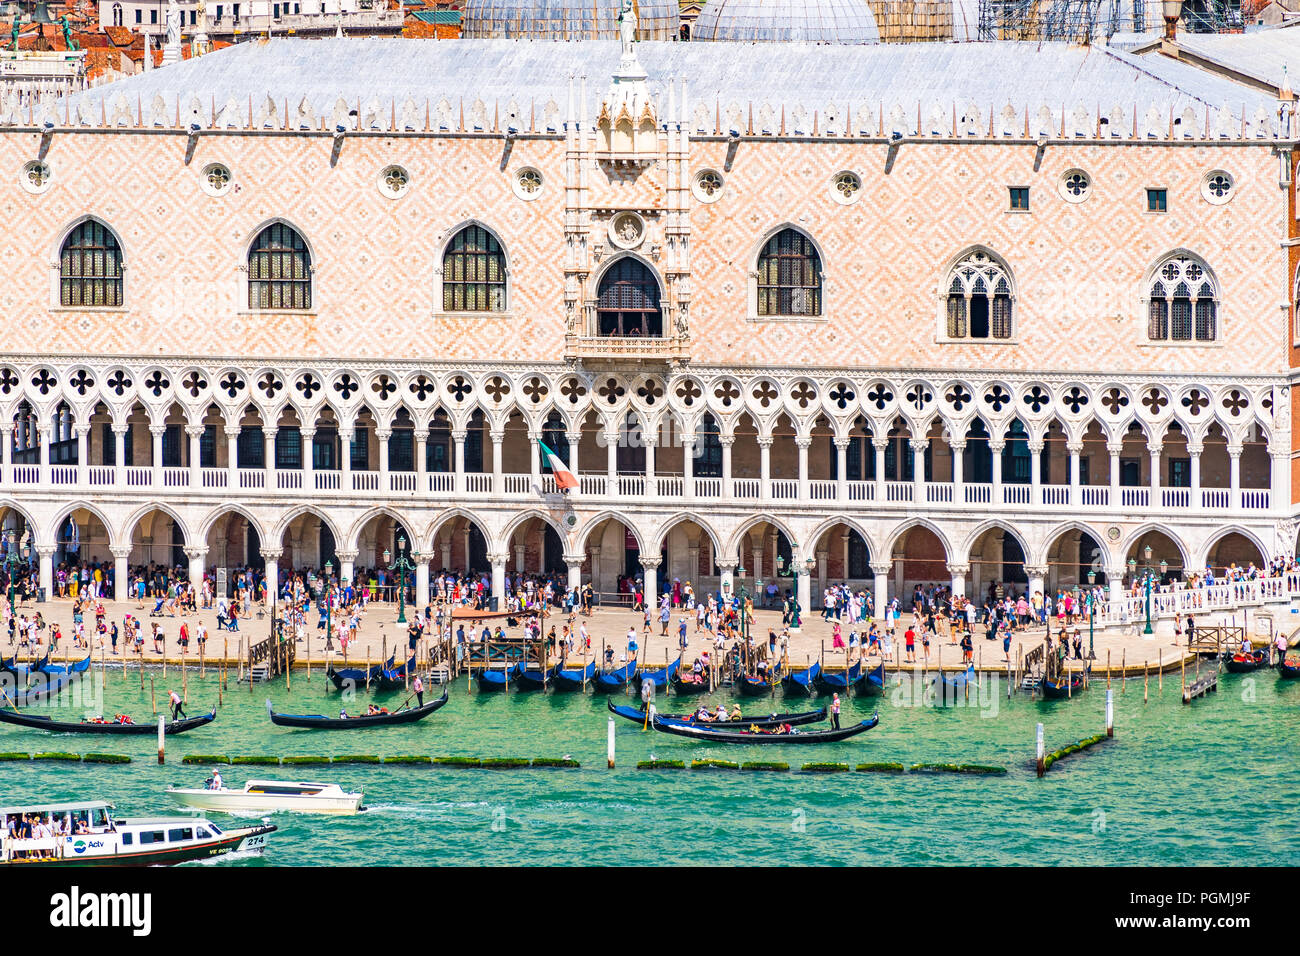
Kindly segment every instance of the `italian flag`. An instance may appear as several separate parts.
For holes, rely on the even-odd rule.
[[[570,490],[578,487],[579,483],[577,478],[555,452],[539,439],[538,443],[543,460],[550,469],[557,485],[561,490]]]

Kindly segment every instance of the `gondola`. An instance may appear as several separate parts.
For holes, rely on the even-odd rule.
[[[770,714],[763,716],[746,716],[738,721],[727,721],[696,722],[693,714],[655,714],[658,719],[703,726],[715,729],[744,729],[751,726],[770,727],[785,724],[796,726],[819,722],[826,719],[828,710],[824,707],[814,711]],[[617,705],[609,700],[608,707],[609,711],[628,720],[644,725],[646,721],[646,713],[627,705]]]
[[[951,678],[940,672],[936,673],[933,682],[936,692],[936,703],[940,706],[957,703],[965,700],[969,693],[969,688],[973,685],[978,696],[978,684],[973,665],[968,665],[966,671]]]
[[[392,713],[372,715],[360,715],[344,718],[332,718],[321,715],[295,715],[275,713],[269,700],[266,705],[271,722],[278,726],[303,729],[334,730],[368,729],[379,726],[407,724],[421,720],[440,708],[447,702],[448,696],[445,689],[441,697],[419,707],[400,710]]]
[[[0,722],[61,733],[103,734],[112,735],[144,735],[157,733],[157,723],[124,723],[108,722],[98,723],[85,721],[77,722],[56,721],[49,717],[0,709]],[[164,723],[164,734],[178,734],[212,722],[216,715],[215,710],[204,715]]]
[[[17,655],[0,663],[0,671],[7,671],[19,673],[23,672],[34,673],[43,671],[50,665],[50,659],[48,651],[41,660],[33,664],[26,664],[19,662]]]
[[[822,671],[816,682],[819,693],[823,695],[838,693],[845,694],[851,690],[861,693],[876,690],[883,690],[883,661],[871,672],[864,671],[861,659],[843,671]]]
[[[16,687],[12,694],[0,695],[0,702],[6,703],[15,702],[19,705],[28,705],[53,697],[70,685],[73,680],[73,675],[66,673],[55,673],[35,672],[27,676],[26,685]],[[22,677],[23,671],[17,672]]]
[[[479,690],[487,692],[498,692],[507,690],[510,685],[517,683],[519,675],[523,668],[522,663],[515,663],[502,668],[485,668],[476,674]]]
[[[1259,650],[1247,655],[1239,653],[1225,657],[1224,662],[1225,669],[1232,673],[1246,673],[1255,671],[1266,664],[1267,656],[1263,650]]]
[[[91,663],[91,654],[87,652],[87,656],[83,660],[75,662],[70,665],[59,665],[47,663],[41,668],[41,672],[49,674],[67,673],[74,674],[86,672],[89,668]],[[48,655],[46,659],[48,662]]]
[[[761,744],[806,744],[827,743],[845,740],[871,729],[878,724],[878,713],[857,724],[836,729],[832,728],[819,730],[779,733],[759,727],[754,730],[726,730],[716,729],[704,724],[690,724],[656,717],[651,724],[657,731],[698,740],[728,743]]]
[[[554,674],[554,688],[559,691],[582,691],[594,680],[597,670],[596,662],[592,660],[584,668],[574,669],[556,668]]]
[[[784,676],[781,682],[785,693],[803,693],[811,696],[815,691],[816,681],[822,671],[821,661],[813,663],[808,669],[801,672],[792,671]]]
[[[775,684],[780,682],[780,670],[777,666],[770,671],[768,679],[763,679],[753,675],[739,674],[735,679],[733,683],[734,688],[741,696],[754,697],[770,695],[773,691]]]
[[[635,659],[620,667],[606,672],[598,672],[592,684],[596,691],[602,693],[618,692],[624,689],[637,672],[637,663]]]
[[[1068,675],[1068,683],[1064,680],[1055,681],[1044,677],[1040,684],[1044,700],[1060,700],[1078,695],[1085,688],[1085,680],[1084,675],[1076,673]]]
[[[1289,661],[1285,658],[1280,661],[1278,666],[1279,672],[1280,679],[1300,679],[1300,661]]]
[[[355,668],[345,668],[341,670],[335,670],[332,665],[326,670],[326,675],[338,690],[349,689],[353,690],[367,688],[384,670],[394,668],[395,654],[386,663],[373,665],[367,669]]]
[[[403,664],[394,668],[384,668],[373,676],[371,684],[372,688],[379,691],[395,691],[405,689],[407,682],[407,674],[415,671],[415,655],[413,655]]]
[[[515,678],[515,682],[520,690],[543,690],[547,687],[553,686],[556,668],[549,668],[544,672],[535,665],[531,667],[521,666]]]
[[[653,670],[641,670],[634,676],[633,680],[638,689],[646,680],[652,680],[655,686],[656,692],[666,691],[670,682],[680,669],[681,663],[681,656],[664,668]]]
[[[675,694],[681,696],[694,696],[710,692],[710,676],[706,670],[703,674],[699,675],[702,679],[698,681],[683,679],[680,672],[674,675],[670,682],[670,687]],[[697,676],[693,672],[689,675],[693,678]]]

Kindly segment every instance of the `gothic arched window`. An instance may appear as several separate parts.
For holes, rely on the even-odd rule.
[[[248,258],[248,278],[249,308],[265,310],[305,310],[311,308],[312,300],[311,257],[302,236],[292,227],[283,223],[273,223],[262,230],[252,244]]]
[[[121,249],[113,232],[98,220],[88,220],[75,227],[65,240],[60,253],[60,303],[64,306],[103,306],[114,307],[123,305],[123,278]]]
[[[447,312],[500,312],[506,309],[506,260],[500,244],[492,233],[478,225],[470,225],[459,231],[450,242],[443,257],[443,310]]]
[[[822,270],[819,256],[810,238],[795,229],[786,228],[770,238],[760,252],[757,265],[757,316],[820,316],[822,312]]]
[[[597,299],[598,333],[603,336],[645,336],[658,337],[663,335],[663,322],[658,281],[653,273],[643,262],[631,257],[618,260],[605,274],[600,281]]]
[[[1217,312],[1218,294],[1213,278],[1204,263],[1191,256],[1180,254],[1169,257],[1161,264],[1150,281],[1148,312],[1148,339],[1152,341],[1189,341],[1208,342],[1217,339]]]
[[[951,272],[947,286],[946,335],[952,339],[1008,339],[1012,337],[1013,317],[1013,296],[1010,276],[1006,266],[981,250],[975,250],[961,259]]]

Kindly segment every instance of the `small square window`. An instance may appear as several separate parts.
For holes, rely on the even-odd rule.
[[[1162,213],[1167,211],[1167,190],[1150,188],[1146,190],[1147,202],[1147,212],[1153,212]]]
[[[1016,211],[1029,211],[1029,188],[1025,187],[1009,187],[1009,209]]]
[[[151,16],[150,23],[156,25],[158,22],[158,10],[154,9],[150,11]]]
[[[143,11],[140,9],[135,9],[135,24],[142,24],[142,19]]]

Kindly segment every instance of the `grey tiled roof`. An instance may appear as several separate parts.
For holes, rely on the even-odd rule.
[[[990,110],[1049,111],[1052,115],[1158,109],[1165,116],[1223,108],[1239,118],[1273,110],[1273,100],[1263,93],[1169,58],[1139,56],[1098,46],[1006,41],[855,46],[802,43],[638,43],[638,53],[664,117],[667,87],[672,78],[688,80],[692,130],[702,128],[706,106],[710,133],[714,116],[730,107],[805,114],[809,133],[813,111],[892,113],[914,133],[918,112],[928,118],[973,105],[987,127]],[[71,96],[72,110],[94,126],[102,114],[150,112],[187,115],[192,105],[205,125],[212,104],[230,114],[225,122],[247,125],[247,104],[286,103],[292,113],[307,105],[317,117],[328,116],[339,100],[370,105],[375,124],[387,124],[394,108],[418,106],[421,129],[426,106],[447,102],[457,111],[479,101],[486,105],[488,121],[513,100],[527,119],[532,104],[539,118],[548,102],[564,112],[571,76],[587,76],[588,112],[593,112],[620,60],[617,41],[419,40],[389,38],[277,39],[241,44]]]

